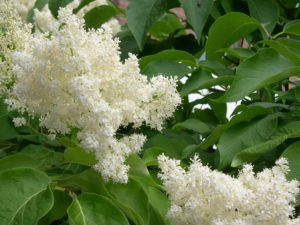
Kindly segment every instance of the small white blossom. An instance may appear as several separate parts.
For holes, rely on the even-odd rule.
[[[278,160],[273,168],[269,169],[265,169],[255,175],[251,166],[246,165],[236,179],[221,172],[211,170],[209,167],[202,165],[197,157],[194,158],[187,171],[180,167],[179,161],[170,159],[162,154],[158,158],[160,167],[162,172],[158,175],[162,180],[171,201],[171,206],[168,214],[172,225],[259,225],[284,225],[299,224],[299,219],[292,219],[294,209],[292,205],[295,201],[299,188],[299,183],[296,181],[287,181],[285,176],[288,170],[288,165],[285,159]]]
[[[15,117],[14,119],[13,117],[13,122],[15,127],[20,127],[25,125],[26,123],[26,119],[23,117]]]

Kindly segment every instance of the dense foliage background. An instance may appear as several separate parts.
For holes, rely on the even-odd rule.
[[[109,5],[98,6],[85,14],[86,28],[97,28],[112,17],[116,17],[124,24],[117,36],[120,40],[120,46],[123,59],[127,58],[128,52],[137,53],[141,72],[150,77],[160,74],[179,77],[178,90],[182,98],[182,104],[166,123],[163,132],[154,131],[146,127],[139,130],[147,135],[148,139],[140,155],[131,155],[126,162],[131,166],[128,184],[105,182],[91,167],[94,163],[93,155],[86,153],[79,145],[74,136],[62,136],[50,141],[34,120],[31,121],[31,126],[19,128],[13,126],[11,120],[16,114],[6,110],[6,105],[1,101],[0,112],[0,224],[56,225],[71,224],[75,225],[114,224],[157,225],[168,224],[167,214],[169,202],[160,181],[157,177],[157,156],[163,153],[168,156],[181,160],[183,166],[188,165],[190,157],[197,153],[204,164],[235,176],[243,163],[253,163],[255,170],[259,171],[266,167],[271,167],[280,156],[287,157],[290,167],[289,179],[300,179],[300,82],[296,79],[300,72],[300,3],[295,0],[158,0],[129,0],[128,7],[121,2],[112,1]],[[52,13],[55,17],[59,8],[66,5],[73,0],[37,0],[34,7],[39,8],[48,3]],[[227,102],[237,102],[233,113],[228,116]],[[120,134],[135,132],[132,127],[120,128]],[[33,9],[27,17],[30,22],[33,16]],[[84,0],[81,4],[88,4],[92,0]],[[298,214],[300,201],[295,205]]]

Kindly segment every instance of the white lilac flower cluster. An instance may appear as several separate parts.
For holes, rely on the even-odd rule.
[[[34,15],[33,19],[35,27],[37,28],[36,31],[48,32],[52,32],[58,29],[60,23],[54,18],[49,9],[48,4],[47,4],[40,10],[36,8],[34,10]],[[18,1],[13,1],[13,5],[20,16],[26,21],[27,14],[34,6],[35,1],[31,0],[16,0]],[[94,0],[89,2],[89,3],[85,5],[77,12],[77,16],[83,18],[85,14],[97,6],[106,5],[108,4],[107,0]],[[120,31],[121,27],[117,19],[113,18],[106,22],[106,26],[110,26],[112,30],[114,35]],[[74,9],[78,8],[83,1],[84,0],[74,0],[68,4],[68,7]]]
[[[14,9],[9,0],[0,1],[0,96],[7,93],[7,87],[12,83],[14,79],[14,75],[11,70],[12,64],[12,53],[17,49],[22,50],[28,47],[29,41],[31,37],[31,32],[30,34],[31,27],[29,24],[25,25],[19,17],[16,17]]]
[[[86,31],[84,27],[84,20],[72,13],[72,8],[67,7],[60,10],[58,18],[59,28],[50,34],[42,33],[29,35],[29,38],[14,40],[18,42],[27,41],[21,48],[16,48],[12,51],[4,52],[11,57],[11,69],[14,75],[14,83],[6,100],[9,110],[17,110],[21,113],[25,112],[32,116],[40,116],[40,126],[48,129],[50,135],[67,134],[74,128],[79,129],[77,136],[84,148],[94,153],[98,163],[93,167],[102,173],[103,177],[107,179],[112,179],[117,182],[127,182],[128,167],[125,163],[126,156],[139,151],[145,140],[144,135],[136,134],[117,138],[116,134],[120,127],[132,126],[136,128],[144,124],[154,129],[161,129],[164,119],[171,116],[176,107],[180,104],[180,97],[176,90],[176,80],[172,78],[166,78],[160,75],[148,80],[146,76],[140,74],[137,58],[131,53],[125,63],[121,62],[118,40],[114,39],[110,27],[104,26],[100,29]],[[14,121],[16,125],[21,125],[27,122],[19,118]]]
[[[208,167],[203,165],[197,157],[193,159],[187,171],[180,166],[180,162],[162,155],[158,158],[161,171],[159,175],[162,180],[171,201],[171,206],[168,213],[172,225],[273,225],[300,225],[300,219],[292,219],[294,209],[292,205],[296,201],[296,196],[299,191],[299,183],[296,181],[287,181],[285,176],[289,170],[287,160],[280,158],[272,169],[265,169],[261,172],[254,174],[253,169],[251,165],[245,165],[236,179],[221,172],[212,170]]]

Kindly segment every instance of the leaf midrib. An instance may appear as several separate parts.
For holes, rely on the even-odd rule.
[[[76,197],[75,202],[77,205],[78,205],[82,219],[83,223],[83,225],[87,225],[86,222],[84,214],[81,206],[80,203]]]

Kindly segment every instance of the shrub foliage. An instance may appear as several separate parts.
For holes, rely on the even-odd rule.
[[[244,163],[251,163],[255,172],[274,166],[276,160],[283,156],[288,160],[290,170],[286,178],[300,180],[300,111],[300,40],[300,4],[295,0],[160,0],[129,0],[128,7],[122,8],[114,1],[87,10],[83,15],[86,29],[96,28],[116,17],[124,24],[116,35],[120,42],[120,52],[122,60],[127,59],[130,52],[136,54],[139,60],[139,68],[150,80],[159,74],[178,79],[177,90],[181,97],[181,104],[166,122],[162,131],[153,130],[145,125],[138,128],[130,125],[118,129],[116,139],[139,132],[148,137],[140,153],[129,154],[125,163],[130,166],[127,185],[104,180],[92,167],[95,163],[95,158],[92,153],[85,151],[76,138],[76,129],[66,135],[57,135],[54,140],[49,139],[45,130],[38,125],[38,118],[29,118],[30,123],[22,127],[14,127],[12,120],[18,116],[18,112],[8,110],[4,100],[7,96],[1,96],[0,113],[0,225],[51,225],[91,225],[95,224],[116,225],[166,225],[170,223],[167,214],[170,207],[170,202],[161,181],[157,175],[159,171],[157,157],[162,154],[180,161],[182,167],[190,166],[190,159],[197,155],[203,164],[232,176],[237,176]],[[53,18],[57,17],[59,8],[71,4],[73,0],[38,0],[26,13],[26,22],[33,22],[32,30],[40,30],[38,23],[34,23],[35,13],[46,5],[52,13]],[[79,10],[94,1],[84,0],[72,11],[78,14]],[[299,213],[300,200],[294,203],[296,217]],[[230,102],[235,102],[233,111],[228,107]],[[5,63],[5,58],[0,51],[0,59]],[[0,34],[5,32],[5,27],[0,27]]]

